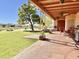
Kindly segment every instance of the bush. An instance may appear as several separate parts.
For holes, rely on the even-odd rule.
[[[3,29],[0,29],[0,31],[3,31]]]
[[[0,29],[1,32],[3,30],[1,29]]]
[[[14,31],[12,30],[14,29],[11,28],[7,29],[7,31]]]

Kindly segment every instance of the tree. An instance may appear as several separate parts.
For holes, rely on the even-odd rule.
[[[39,15],[35,14],[34,14],[32,15],[31,16],[32,21],[33,19],[33,23],[38,23],[39,24],[40,23],[40,19]]]
[[[21,25],[25,24],[25,20],[20,18],[17,20],[17,23]]]
[[[20,24],[24,24],[28,21],[29,21],[32,31],[34,31],[34,27],[33,24],[34,22],[38,22],[39,23],[37,20],[41,21],[38,19],[40,19],[39,15],[36,14],[36,10],[34,6],[27,4],[29,5],[25,4],[22,4],[20,8],[18,10],[18,17],[19,15],[18,23]]]
[[[27,13],[26,8],[27,7],[26,4],[23,4],[20,8],[19,6],[18,13],[19,19],[17,20],[18,24],[22,24],[20,25],[25,24],[26,18],[26,11]]]

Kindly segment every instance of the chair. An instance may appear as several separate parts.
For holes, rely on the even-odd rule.
[[[70,27],[67,31],[64,32],[68,33],[71,38],[75,38],[75,28],[74,27]]]

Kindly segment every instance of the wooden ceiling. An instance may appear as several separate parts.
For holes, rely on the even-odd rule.
[[[65,16],[69,14],[74,14],[78,12],[79,10],[79,0],[64,0],[64,4],[63,2],[62,4],[60,0],[31,0],[32,4],[33,3],[46,14],[55,19],[60,18],[58,17],[62,17],[62,15]]]

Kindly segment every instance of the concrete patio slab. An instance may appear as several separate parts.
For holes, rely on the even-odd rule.
[[[24,38],[33,39],[39,39],[40,34],[31,34],[33,35],[24,36]]]
[[[79,59],[79,50],[75,47],[75,43],[72,39],[72,38],[67,37],[69,36],[64,36],[64,35],[60,33],[57,33],[53,34],[47,34],[47,38],[50,38],[50,42],[44,41],[39,41],[34,44],[28,48],[24,49],[24,51],[23,51],[17,55],[12,58],[13,59]]]

